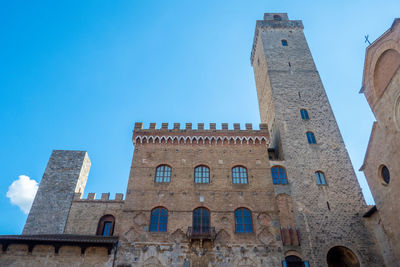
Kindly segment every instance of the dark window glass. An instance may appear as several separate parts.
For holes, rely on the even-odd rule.
[[[281,40],[282,46],[288,46],[288,44],[287,40]]]
[[[381,174],[383,181],[387,184],[389,184],[390,180],[390,173],[388,168],[384,165],[383,165],[381,169]]]
[[[204,208],[198,208],[193,211],[193,225],[192,223],[194,233],[209,233],[210,231],[210,213],[208,209]]]
[[[112,236],[113,234],[114,227],[115,223],[115,219],[113,215],[104,215],[99,221],[97,229],[96,235],[108,236]]]
[[[247,169],[243,167],[239,166],[232,168],[232,182],[235,184],[247,184],[248,182],[248,180]]]
[[[252,219],[251,211],[245,208],[240,208],[236,210],[235,211],[235,228],[237,233],[249,233],[253,232]]]
[[[167,209],[160,207],[153,209],[151,213],[150,230],[150,232],[165,232],[167,231],[168,213]]]
[[[274,15],[273,18],[275,21],[281,21],[282,20],[281,16],[277,15]]]
[[[316,144],[316,141],[314,133],[310,132],[308,132],[306,133],[307,139],[309,144]]]
[[[171,176],[171,169],[169,166],[165,165],[161,165],[156,168],[155,182],[158,183],[166,183],[170,182]]]
[[[273,184],[286,184],[288,183],[287,180],[286,172],[284,168],[279,166],[275,166],[271,168],[271,171],[273,180]]]
[[[104,224],[103,236],[110,236],[111,230],[112,222],[108,221],[107,220]]]
[[[306,109],[302,109],[300,110],[301,116],[301,118],[304,120],[309,120],[309,116],[307,110]]]
[[[210,171],[208,167],[204,166],[199,166],[195,168],[194,178],[194,182],[197,183],[209,183],[210,181]]]
[[[326,182],[325,177],[323,172],[319,171],[318,170],[315,174],[316,178],[316,181],[318,185],[326,185]]]

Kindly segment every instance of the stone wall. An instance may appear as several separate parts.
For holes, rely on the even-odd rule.
[[[91,247],[87,248],[84,254],[82,256],[80,247],[66,246],[61,247],[58,253],[56,254],[53,246],[43,245],[38,245],[34,247],[32,252],[28,252],[28,245],[19,245],[10,245],[6,252],[0,253],[0,265],[6,267],[27,267],[32,266],[51,267],[55,266],[64,267],[99,266],[109,267],[113,266],[114,254],[108,255],[107,249],[103,248]]]
[[[86,151],[77,151],[55,150],[52,153],[49,161],[41,181],[23,231],[23,234],[60,234],[64,232],[73,198],[75,193],[83,193],[86,183],[90,168],[90,161]]]
[[[282,21],[266,20],[257,22],[255,39],[252,54],[252,63],[254,70],[259,100],[261,120],[267,123],[273,140],[271,146],[280,152],[280,159],[275,163],[286,167],[289,183],[287,193],[291,195],[296,222],[302,235],[301,252],[304,259],[310,259],[310,266],[325,266],[328,251],[335,246],[346,246],[356,254],[361,264],[380,266],[381,259],[376,249],[372,235],[365,226],[362,216],[366,209],[363,197],[341,135],[303,32],[302,21],[291,21],[282,17]],[[316,185],[315,171],[323,171],[328,185]],[[306,136],[307,131],[314,132],[317,144],[308,144]],[[302,121],[299,109],[307,109],[310,119]],[[286,40],[288,45],[282,46],[282,40]]]
[[[122,194],[116,194],[115,199],[109,199],[109,193],[103,193],[101,199],[95,199],[96,195],[93,193],[89,193],[87,199],[82,199],[81,194],[77,193],[72,204],[69,214],[68,220],[65,229],[65,234],[71,234],[94,235],[96,234],[99,221],[103,215],[114,215],[115,220],[114,236],[119,236],[118,226],[120,225],[120,216],[124,202]]]

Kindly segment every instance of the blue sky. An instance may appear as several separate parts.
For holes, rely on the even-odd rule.
[[[376,1],[227,1],[103,1],[2,1],[0,11],[0,119],[2,127],[0,133],[0,205],[5,219],[0,221],[0,234],[20,234],[27,216],[5,196],[9,187],[21,174],[40,181],[52,149],[88,150],[92,165],[85,193],[120,192],[125,193],[133,150],[131,138],[134,121],[144,121],[146,128],[149,122],[172,122],[260,123],[253,73],[249,60],[256,19],[263,19],[263,12],[288,12],[290,18],[303,20],[307,39],[325,87],[354,166],[356,170],[361,166],[374,118],[363,96],[359,94],[365,51],[364,35],[369,34],[371,40],[375,39],[390,27],[400,8],[400,1],[390,0],[383,4]],[[368,203],[374,202],[367,190],[363,175],[357,172]]]

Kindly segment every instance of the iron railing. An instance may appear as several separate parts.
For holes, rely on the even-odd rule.
[[[188,238],[191,239],[209,239],[214,240],[216,236],[216,232],[215,227],[188,227],[187,234]]]

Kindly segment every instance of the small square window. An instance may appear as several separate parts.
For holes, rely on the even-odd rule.
[[[281,40],[282,46],[288,46],[288,44],[287,40]]]

